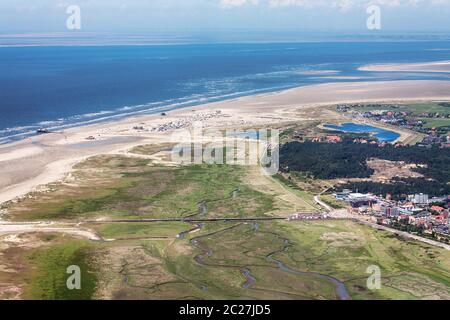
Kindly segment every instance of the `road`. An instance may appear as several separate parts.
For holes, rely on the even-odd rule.
[[[424,243],[443,248],[443,249],[450,250],[450,245],[445,244],[441,242],[426,238],[409,233],[398,230],[381,225],[358,219],[358,222],[362,224],[367,225],[371,227],[376,229],[390,232],[396,234],[405,238],[407,238],[419,241]]]
[[[379,230],[387,231],[388,232],[393,233],[402,237],[415,240],[431,245],[445,249],[450,251],[450,245],[437,241],[419,236],[405,232],[385,226],[369,221],[367,216],[362,216],[354,214],[349,213],[344,209],[342,210],[334,210],[329,213],[330,217],[337,219],[348,219],[353,221],[373,228]]]
[[[267,221],[286,220],[286,218],[280,217],[257,217],[235,218],[185,218],[179,217],[181,218],[159,219],[128,219],[116,220],[86,221],[83,223],[96,224],[124,223],[144,223],[167,222],[182,222],[191,223],[214,222],[246,222],[263,221]]]
[[[60,233],[85,238],[94,241],[106,241],[101,236],[92,230],[80,227],[81,224],[101,224],[124,223],[144,223],[167,222],[183,222],[197,224],[207,222],[244,222],[267,221],[286,220],[286,218],[274,217],[250,217],[248,218],[207,218],[203,219],[187,218],[163,219],[120,220],[85,221],[78,223],[70,223],[38,222],[14,222],[0,221],[0,236],[7,235],[14,235],[39,232],[40,233]]]
[[[327,211],[329,212],[333,210],[333,208],[332,208],[328,205],[322,201],[321,201],[320,197],[329,190],[332,188],[330,187],[323,191],[318,195],[314,197],[314,201],[322,207]]]

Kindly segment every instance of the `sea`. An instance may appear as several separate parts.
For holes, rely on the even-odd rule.
[[[283,90],[294,87],[333,82],[428,79],[450,80],[450,73],[394,72],[369,72],[357,70],[360,66],[376,63],[406,63],[428,61],[450,60],[450,42],[446,39],[427,41],[328,41],[256,43],[193,43],[146,45],[40,45],[30,46],[14,45],[0,46],[0,144],[34,135],[37,129],[62,130],[69,127],[123,118],[129,116],[154,113],[249,95]]]

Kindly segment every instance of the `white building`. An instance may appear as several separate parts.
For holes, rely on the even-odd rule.
[[[348,195],[348,199],[351,201],[365,200],[368,199],[368,195],[366,194],[356,193],[352,193]]]
[[[429,200],[429,195],[421,193],[419,194],[417,194],[409,196],[410,199],[413,203],[418,204],[428,204]]]

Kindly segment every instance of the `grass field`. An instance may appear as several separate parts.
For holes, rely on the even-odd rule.
[[[450,106],[447,102],[447,104],[433,103],[422,103],[420,104],[413,104],[407,105],[406,109],[416,114],[427,113],[435,113],[446,114],[450,114]]]
[[[337,209],[341,209],[346,207],[345,203],[341,202],[343,201],[335,200],[337,199],[333,196],[329,194],[326,194],[321,196],[321,200],[332,208]]]
[[[94,295],[97,285],[96,267],[93,258],[95,254],[93,245],[82,241],[66,240],[51,247],[34,250],[27,254],[25,259],[28,264],[32,266],[27,287],[23,296],[30,299],[47,300],[90,300]],[[68,278],[67,268],[72,265],[80,267],[81,273],[81,290],[68,290],[66,282]]]
[[[436,119],[422,118],[419,120],[421,120],[425,123],[424,127],[429,128],[449,127],[450,127],[450,119]]]
[[[388,111],[406,111],[411,112],[418,115],[425,113],[431,113],[450,114],[450,106],[446,104],[434,103],[418,103],[416,104],[401,105],[399,108],[395,108],[385,105],[381,105],[378,107],[369,106],[369,105],[356,108],[357,110],[362,111],[385,110]]]
[[[296,179],[290,180],[286,178],[281,174],[277,174],[273,176],[274,180],[279,182],[283,186],[287,189],[286,190],[292,193],[305,202],[308,206],[305,211],[319,211],[320,207],[315,203],[314,198],[315,193],[302,189],[300,185]]]
[[[96,225],[92,227],[104,238],[125,239],[154,238],[164,237],[171,238],[175,238],[180,233],[192,228],[191,224],[180,222],[172,222],[168,223],[162,222],[155,222],[153,223],[125,223]]]
[[[328,222],[300,223],[296,225],[281,225],[285,235],[294,243],[283,259],[288,263],[292,261],[297,262],[299,267],[327,274],[331,274],[345,283],[353,298],[358,299],[450,299],[450,252],[416,242],[398,238],[394,235],[385,232],[379,231],[348,221],[334,221]],[[366,283],[368,275],[366,271],[371,264],[381,268],[382,290],[371,291],[367,289]]]

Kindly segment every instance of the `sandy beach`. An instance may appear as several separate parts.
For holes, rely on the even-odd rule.
[[[306,116],[308,112],[298,113],[299,110],[316,110],[321,106],[343,103],[370,102],[402,102],[450,100],[450,81],[397,81],[395,82],[368,82],[336,83],[302,87],[279,92],[252,96],[172,111],[165,116],[158,114],[127,118],[119,121],[73,128],[60,132],[36,136],[20,141],[0,146],[0,204],[25,195],[31,191],[40,190],[44,185],[64,178],[74,164],[88,157],[103,154],[123,153],[135,146],[146,144],[171,142],[171,133],[190,128],[194,122],[202,122],[204,128],[236,128],[257,127],[266,128],[310,119]]]
[[[432,73],[436,72],[441,73],[446,73],[450,72],[450,61],[438,61],[440,62],[418,63],[392,64],[373,64],[364,66],[357,69],[361,71],[382,72],[423,72]]]

